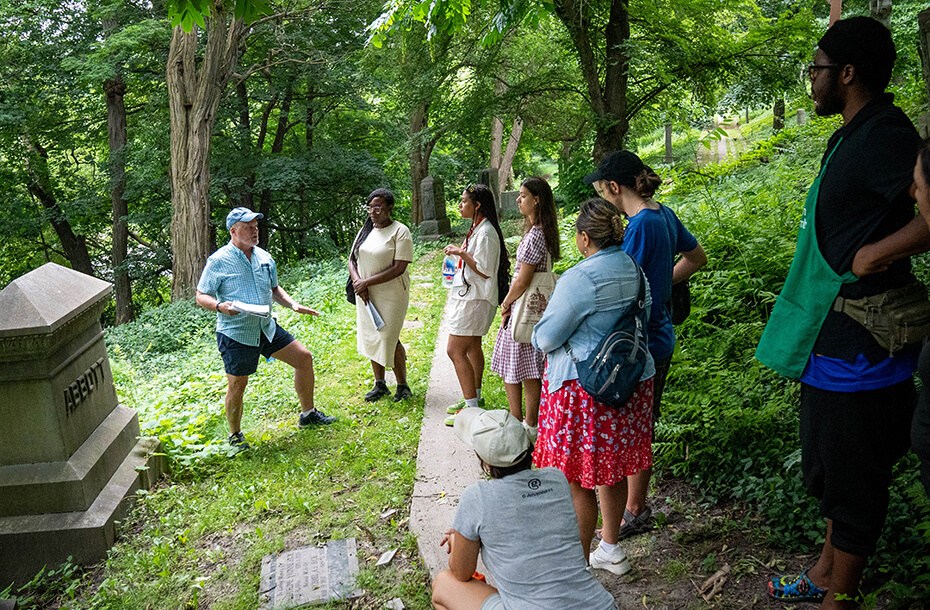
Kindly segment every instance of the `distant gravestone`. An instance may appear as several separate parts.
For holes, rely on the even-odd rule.
[[[423,219],[420,225],[420,234],[423,239],[436,240],[443,236],[448,236],[452,234],[450,222],[446,214],[445,199],[442,180],[432,176],[428,176],[420,182],[420,188]]]
[[[806,122],[806,111],[803,109],[798,109],[796,115],[797,125],[804,125]]]
[[[478,175],[478,183],[483,184],[489,187],[493,194],[495,203],[497,207],[498,212],[501,212],[501,195],[499,183],[499,169],[492,167],[479,170]]]
[[[521,215],[517,203],[517,196],[519,195],[519,191],[505,191],[500,194],[500,218],[515,218]]]
[[[27,583],[43,566],[56,567],[69,559],[78,565],[102,561],[115,538],[115,521],[125,515],[129,505],[123,500],[142,486],[148,487],[163,473],[164,460],[151,458],[160,445],[155,438],[141,438],[136,412],[118,403],[99,318],[107,304],[113,287],[108,283],[51,262],[13,281],[0,292],[0,411],[4,439],[0,444],[0,589],[11,583]]]
[[[323,547],[307,546],[290,551],[266,555],[262,561],[259,594],[259,609],[272,610],[360,597],[363,593],[356,585],[358,567],[356,539],[329,540]]]

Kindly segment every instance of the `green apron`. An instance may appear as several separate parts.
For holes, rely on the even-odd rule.
[[[802,375],[822,326],[842,285],[857,281],[857,277],[850,271],[841,276],[835,273],[822,256],[817,242],[815,214],[821,181],[828,165],[841,142],[842,137],[830,153],[808,193],[798,235],[796,252],[783,288],[777,299],[754,356],[767,366],[788,377],[797,379]]]

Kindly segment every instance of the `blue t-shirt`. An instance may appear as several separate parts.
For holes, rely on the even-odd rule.
[[[671,298],[672,273],[677,253],[693,251],[698,245],[696,238],[688,231],[670,208],[660,205],[659,209],[644,209],[629,218],[621,247],[626,252],[642,267],[648,280],[652,297],[651,314],[648,327],[650,352],[656,360],[671,357],[675,344],[675,336],[668,305]]]
[[[899,352],[893,357],[889,357],[874,364],[870,363],[864,355],[860,354],[852,361],[812,354],[799,381],[822,390],[838,392],[858,392],[879,389],[891,386],[911,378],[917,366],[919,351],[912,347]]]

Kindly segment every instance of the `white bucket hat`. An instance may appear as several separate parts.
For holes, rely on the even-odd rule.
[[[457,435],[467,444],[472,447],[483,461],[492,466],[499,467],[508,467],[514,465],[531,448],[532,444],[522,423],[505,410],[486,410],[476,407],[462,409],[455,417],[454,429]]]

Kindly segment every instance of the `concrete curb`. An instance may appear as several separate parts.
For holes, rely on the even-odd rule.
[[[417,472],[410,512],[410,529],[417,537],[420,554],[429,569],[431,580],[440,571],[448,567],[448,556],[445,547],[439,546],[443,533],[451,527],[460,497],[466,486],[480,479],[481,471],[475,453],[457,437],[451,428],[445,426],[446,408],[461,398],[461,392],[453,366],[446,353],[448,337],[448,319],[452,302],[450,298],[446,304],[435,345],[429,385],[425,400],[424,415],[418,449]],[[486,568],[479,562],[478,570],[486,573]]]

